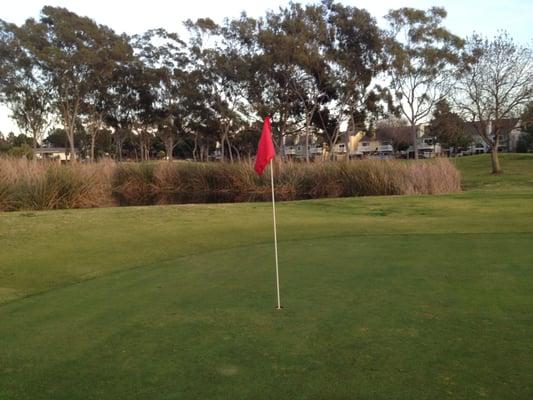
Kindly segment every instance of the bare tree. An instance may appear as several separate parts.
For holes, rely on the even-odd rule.
[[[492,173],[497,174],[502,172],[498,156],[498,148],[504,132],[508,130],[508,123],[509,119],[518,117],[527,103],[533,98],[533,54],[531,48],[517,45],[507,33],[502,32],[491,41],[476,34],[467,41],[467,56],[465,60],[465,66],[457,88],[456,104],[466,119],[472,122],[478,134],[491,149]]]
[[[429,116],[437,102],[445,97],[450,90],[449,79],[452,67],[459,62],[458,51],[463,45],[463,41],[458,37],[452,34],[441,25],[447,14],[444,8],[432,7],[426,11],[409,8],[402,8],[390,11],[386,17],[390,25],[387,41],[389,64],[388,70],[391,81],[391,87],[395,92],[401,114],[407,119],[410,125],[415,158],[418,158],[417,139],[417,125]]]

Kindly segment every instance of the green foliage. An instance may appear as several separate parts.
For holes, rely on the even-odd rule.
[[[453,148],[456,152],[469,146],[472,140],[465,131],[465,123],[461,117],[452,111],[447,101],[444,99],[436,103],[435,110],[429,127],[431,135],[437,138],[438,142],[445,148]]]
[[[23,26],[4,25],[3,30],[11,39],[11,52],[22,60],[12,70],[16,74],[12,81],[23,82],[20,73],[24,72],[30,83],[21,88],[14,88],[13,92],[22,99],[15,104],[14,113],[20,126],[26,128],[33,126],[32,132],[42,133],[49,107],[60,119],[65,129],[72,152],[75,146],[75,133],[82,122],[82,115],[86,117],[86,124],[97,130],[97,125],[102,123],[104,109],[110,102],[108,94],[111,88],[109,84],[116,68],[121,62],[125,62],[131,54],[131,49],[123,37],[117,35],[109,28],[98,24],[87,17],[81,17],[65,8],[46,6],[42,10],[39,22],[29,18]],[[29,84],[32,90],[27,90]]]
[[[416,134],[416,125],[429,116],[437,102],[445,97],[449,93],[453,86],[451,79],[457,69],[460,59],[459,52],[464,43],[462,39],[448,31],[443,25],[443,21],[447,14],[444,8],[433,7],[425,11],[409,8],[403,8],[392,10],[387,14],[386,18],[390,25],[385,42],[387,50],[388,64],[387,71],[391,79],[391,87],[394,92],[401,115],[407,119],[412,128],[411,141],[414,148],[415,158],[418,158]]]
[[[391,10],[387,15],[388,29],[383,31],[368,10],[329,0],[311,4],[291,2],[258,18],[241,15],[218,24],[207,18],[185,22],[191,36],[186,43],[175,33],[155,28],[131,37],[117,34],[108,27],[61,7],[44,6],[39,19],[29,19],[20,26],[0,21],[0,101],[9,106],[19,126],[37,145],[50,119],[60,122],[71,151],[76,147],[92,160],[112,151],[118,159],[150,160],[165,151],[166,156],[209,161],[215,148],[221,151],[223,161],[250,159],[255,149],[253,132],[266,114],[272,116],[276,145],[280,148],[287,135],[299,135],[308,142],[311,135],[331,148],[343,137],[341,130],[371,132],[377,120],[388,114],[403,115],[412,127],[429,116],[435,106],[450,90],[458,71],[458,61],[465,61],[461,73],[466,74],[483,59],[486,69],[494,64],[485,62],[497,56],[500,61],[520,59],[523,72],[513,90],[525,92],[522,103],[531,96],[531,51],[512,44],[504,35],[490,44],[478,38],[469,41],[469,54],[460,58],[463,40],[445,28],[446,10],[440,6],[422,10],[405,7]],[[50,133],[48,142],[65,146],[56,126]],[[441,138],[459,148],[462,141],[459,134]],[[416,146],[415,129],[411,129],[411,140]],[[388,87],[374,83],[390,80]]]
[[[17,158],[24,158],[29,160],[33,159],[33,155],[34,156],[32,147],[25,143],[23,143],[19,146],[15,145],[15,146],[10,148],[7,153],[9,154],[7,155]]]

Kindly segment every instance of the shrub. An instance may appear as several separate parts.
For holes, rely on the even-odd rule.
[[[219,163],[165,162],[128,163],[102,162],[91,164],[78,163],[66,165],[9,158],[2,158],[0,162],[0,210],[16,210],[97,207],[116,205],[132,205],[264,201],[270,200],[271,193],[269,172],[257,177],[250,163]],[[460,191],[460,176],[458,171],[446,158],[414,162],[397,160],[386,161],[366,160],[343,162],[322,161],[310,164],[289,162],[275,162],[276,196],[278,200],[292,200],[318,198],[377,195],[434,194]]]
[[[112,175],[112,188],[113,195],[116,199],[119,205],[151,205],[156,203],[157,198],[154,183],[154,175],[155,163],[119,163],[115,164],[114,171]]]
[[[78,164],[74,165],[62,165],[55,163],[30,161],[22,159],[11,159],[0,159],[0,210],[37,210],[67,208],[76,208],[99,207],[113,205],[115,200],[111,197],[110,182],[110,175],[114,165],[107,163],[103,163],[87,165]]]

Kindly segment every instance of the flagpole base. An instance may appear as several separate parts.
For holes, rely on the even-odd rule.
[[[275,309],[280,311],[283,310],[283,306],[277,306],[276,304]]]

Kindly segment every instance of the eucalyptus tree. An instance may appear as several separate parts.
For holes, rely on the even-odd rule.
[[[180,117],[181,103],[183,99],[180,95],[180,88],[184,82],[188,61],[186,53],[186,46],[176,33],[159,28],[150,30],[141,35],[137,35],[132,38],[132,43],[136,55],[142,63],[145,69],[145,74],[151,75],[151,79],[144,80],[147,85],[146,90],[151,91],[153,100],[143,111],[139,123],[155,126],[157,134],[165,145],[167,159],[172,160],[174,149],[177,143],[178,134],[174,120]],[[142,132],[151,131],[146,126]]]
[[[146,107],[147,104],[151,104],[152,100],[150,91],[146,89],[148,85],[144,82],[149,79],[141,62],[134,57],[130,62],[119,65],[113,71],[111,90],[111,99],[114,105],[107,110],[106,117],[106,124],[112,128],[112,136],[115,153],[116,158],[121,161],[123,156],[124,144],[131,137],[133,128],[137,118],[139,108]]]
[[[52,97],[52,105],[66,131],[72,157],[75,157],[75,147],[74,138],[77,126],[83,113],[84,102],[88,102],[90,95],[94,90],[95,75],[110,75],[117,64],[116,59],[124,50],[124,42],[108,27],[101,25],[86,17],[82,17],[64,8],[46,6],[42,9],[40,20],[29,19],[20,27],[16,30],[22,51],[34,61],[39,71],[33,75],[41,77],[45,82],[48,95]]]
[[[328,23],[324,5],[303,5],[296,3],[290,3],[285,7],[281,7],[277,12],[271,11],[258,22],[257,41],[256,71],[255,102],[264,104],[269,114],[273,116],[274,127],[278,128],[283,153],[283,137],[288,134],[304,132],[305,136],[305,159],[309,161],[309,141],[311,136],[317,133],[313,122],[318,114],[319,109],[334,98],[334,76],[327,58],[331,46]]]
[[[124,71],[123,67],[133,62],[134,58],[132,49],[128,42],[128,38],[124,35],[120,36],[116,35],[111,31],[107,31],[105,43],[108,49],[108,57],[100,63],[96,64],[92,70],[87,93],[82,103],[80,110],[81,117],[90,138],[90,158],[93,162],[95,158],[95,145],[98,134],[105,131],[108,127],[109,116],[114,114],[114,108],[120,107],[119,99],[115,90],[116,87],[117,71]]]
[[[45,130],[51,120],[51,109],[50,98],[45,83],[38,69],[38,64],[31,54],[25,52],[17,34],[18,26],[0,20],[0,102],[4,103],[10,109],[12,118],[23,132],[32,137],[33,148],[35,149],[42,138]]]
[[[442,24],[447,14],[446,9],[439,7],[433,7],[425,11],[411,8],[400,8],[389,12],[385,17],[389,24],[387,35],[388,75],[402,116],[406,118],[410,123],[415,158],[418,158],[417,137],[417,125],[428,117],[437,102],[445,97],[451,91],[450,78],[453,72],[453,66],[459,64],[459,51],[463,46],[463,40],[446,29]]]
[[[334,91],[326,111],[322,110],[317,120],[324,128],[324,132],[331,149],[336,144],[340,134],[341,126],[347,126],[354,130],[358,129],[365,130],[373,115],[381,113],[385,104],[390,103],[390,97],[387,90],[376,83],[379,76],[384,71],[385,65],[383,54],[384,44],[384,34],[379,28],[375,20],[366,10],[333,2],[329,1],[323,3],[329,29],[329,43],[328,62],[333,73]],[[346,134],[345,141],[349,140]]]
[[[185,72],[185,77],[183,83],[180,88],[180,93],[181,99],[179,117],[173,120],[175,129],[181,133],[181,141],[186,142],[192,142],[191,154],[195,161],[207,161],[210,144],[214,137],[218,137],[218,129],[213,122],[215,118],[211,108],[207,106],[209,99],[209,91],[205,88],[209,86],[208,80],[204,75],[202,71],[194,69]]]
[[[200,19],[194,22],[188,20],[186,24],[192,37],[189,48],[191,66],[201,77],[201,85],[199,89],[203,92],[206,110],[215,120],[211,122],[218,125],[218,141],[220,145],[222,159],[226,159],[226,150],[230,161],[234,160],[235,146],[231,143],[240,130],[243,122],[252,118],[251,104],[249,100],[250,64],[250,53],[246,51],[240,39],[246,33],[244,23],[248,21],[247,16],[242,16],[240,20],[225,20],[223,25],[215,24],[211,19]]]
[[[305,135],[305,161],[310,162],[309,145],[313,118],[321,105],[328,103],[335,99],[335,87],[334,82],[336,78],[328,56],[332,46],[331,37],[331,28],[328,24],[326,9],[323,5],[308,5],[304,7],[294,5],[284,10],[286,31],[292,34],[292,43],[294,62],[294,70],[293,75],[290,79],[290,87],[298,98],[304,113],[305,121],[304,129]]]
[[[256,50],[253,61],[254,69],[252,75],[253,82],[250,88],[250,98],[258,115],[271,115],[274,137],[280,148],[282,156],[285,156],[284,141],[285,136],[301,130],[301,122],[304,111],[302,107],[301,94],[304,90],[299,85],[298,66],[296,60],[297,45],[300,25],[294,21],[294,14],[300,13],[300,5],[290,3],[288,8],[280,8],[279,12],[269,11],[264,17],[257,21]]]
[[[491,148],[492,173],[496,174],[501,173],[501,169],[498,156],[498,151],[504,131],[509,130],[509,120],[519,117],[525,105],[533,99],[533,52],[531,47],[516,44],[504,31],[491,40],[475,35],[467,40],[465,64],[457,86],[456,103],[463,114],[472,124],[479,135]]]

